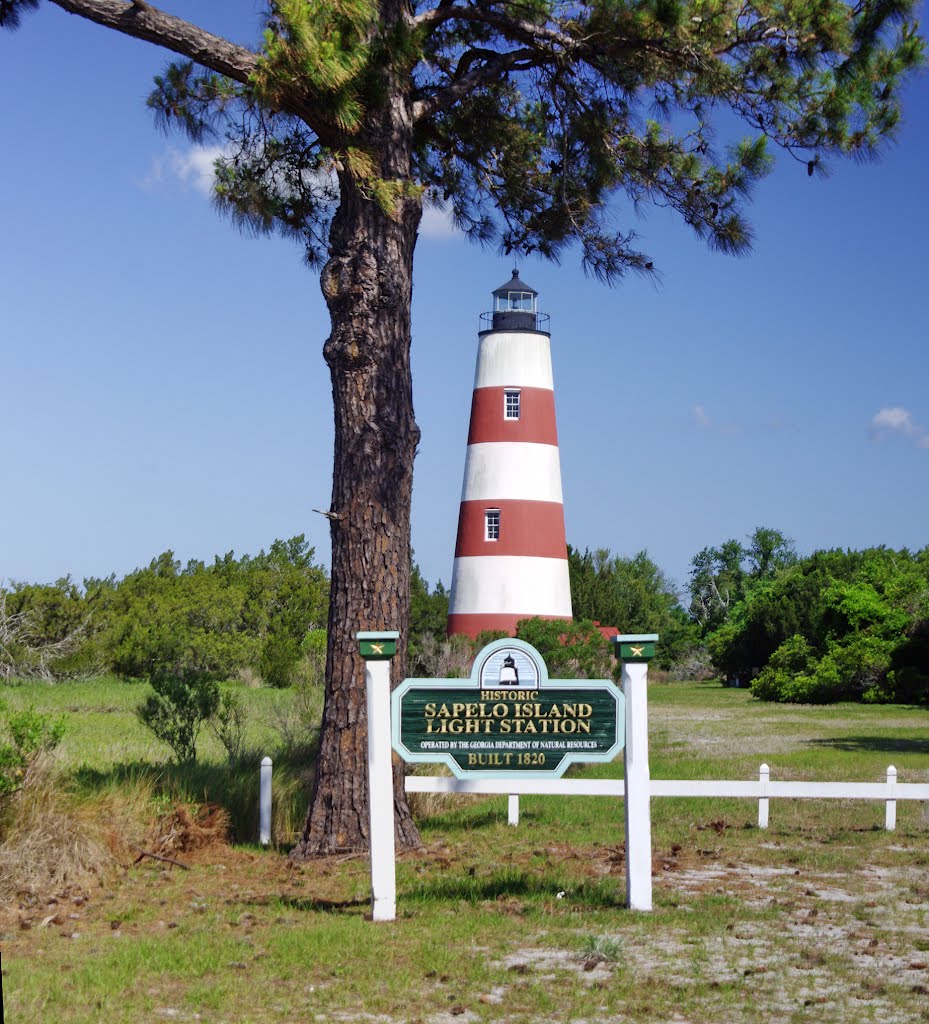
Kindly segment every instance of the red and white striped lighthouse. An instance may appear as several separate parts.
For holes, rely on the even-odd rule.
[[[494,292],[494,312],[482,314],[479,342],[447,628],[448,635],[459,633],[474,637],[483,630],[499,630],[515,635],[517,621],[534,616],[569,620],[572,616],[551,358],[548,317],[537,312],[537,292],[520,280],[517,269],[511,279]]]

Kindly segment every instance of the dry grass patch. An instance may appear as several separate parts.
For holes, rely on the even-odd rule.
[[[130,858],[131,843],[142,843],[152,824],[152,793],[144,784],[125,786],[92,796],[76,795],[68,787],[49,756],[36,759],[30,768],[22,789],[8,801],[0,828],[0,906],[83,883]]]

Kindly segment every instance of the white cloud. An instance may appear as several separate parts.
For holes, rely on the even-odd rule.
[[[763,421],[745,421],[739,422],[727,421],[721,421],[710,415],[705,405],[697,404],[691,407],[691,424],[698,430],[722,436],[734,437],[781,431],[791,429],[793,425],[779,415],[772,416]]]
[[[697,426],[703,429],[711,429],[713,425],[711,418],[708,415],[703,405],[695,405],[692,410],[692,415]]]
[[[914,428],[910,411],[902,407],[888,407],[880,410],[872,419],[872,428],[876,430],[888,430],[909,434],[913,434]]]
[[[908,439],[916,446],[922,448],[929,448],[929,432],[915,421],[909,409],[899,406],[881,408],[872,418],[870,425],[870,433],[872,440],[881,441],[896,435]]]
[[[149,172],[140,184],[145,190],[163,186],[180,185],[184,188],[192,188],[207,196],[212,192],[214,180],[214,163],[225,151],[223,145],[192,146],[185,150],[169,147],[166,152],[155,158]]]

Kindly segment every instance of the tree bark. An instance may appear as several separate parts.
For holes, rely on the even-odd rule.
[[[291,854],[296,859],[366,848],[369,842],[367,794],[367,733],[364,667],[355,637],[356,631],[400,629],[401,637],[392,666],[392,687],[405,677],[409,610],[410,520],[413,462],[420,434],[414,419],[410,361],[410,317],[413,253],[422,207],[419,198],[402,198],[395,217],[388,216],[345,169],[340,173],[341,201],[330,231],[330,257],[320,279],[333,326],[323,351],[331,374],[335,419],[335,446],[331,511],[332,567],[328,628],[327,687],[314,793],[301,840]],[[402,766],[394,759],[396,842],[401,850],[421,844],[404,795]]]
[[[370,189],[344,166],[339,171],[341,201],[330,230],[330,257],[320,279],[333,326],[323,352],[331,373],[335,418],[335,447],[331,512],[332,561],[327,658],[327,687],[314,794],[301,840],[291,855],[298,858],[368,847],[366,694],[363,665],[355,635],[360,630],[400,630],[401,638],[392,667],[392,686],[405,678],[409,612],[410,518],[413,462],[420,434],[413,415],[410,357],[410,316],[413,252],[422,210],[421,197],[411,189],[388,214],[373,197]],[[381,105],[367,108],[364,131],[340,140],[317,96],[298,81],[286,95],[286,109],[303,120],[334,153],[350,145],[371,156],[383,182],[412,182],[413,113],[410,77],[389,65],[381,70],[384,77]],[[122,33],[156,43],[246,85],[258,66],[258,55],[138,0],[52,0],[62,9]],[[394,774],[397,843],[400,850],[420,845],[405,798],[401,766],[395,759]],[[389,26],[413,20],[410,0],[379,0],[380,24]]]

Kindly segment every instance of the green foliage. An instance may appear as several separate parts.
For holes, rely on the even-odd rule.
[[[779,531],[765,527],[758,527],[749,535],[746,546],[734,539],[727,540],[719,547],[706,547],[692,559],[688,588],[691,600],[690,613],[700,624],[704,635],[717,629],[727,621],[733,607],[757,585],[773,578],[796,562],[797,556],[792,542]]]
[[[410,584],[409,653],[411,664],[416,664],[425,636],[439,638],[445,636],[447,623],[449,596],[441,581],[430,591],[429,583],[423,577],[419,567],[414,561],[411,567]]]
[[[534,617],[520,621],[517,625],[517,637],[534,646],[544,658],[550,678],[611,678],[616,664],[609,643],[590,619],[571,622]]]
[[[92,675],[100,670],[102,657],[91,608],[84,595],[69,577],[63,577],[53,584],[43,585],[14,582],[8,590],[0,586],[0,677],[74,678]]]
[[[220,692],[219,701],[210,724],[217,738],[225,749],[230,765],[236,765],[242,756],[247,720],[247,708],[241,696],[229,689],[225,689]]]
[[[21,710],[10,710],[4,702],[0,701],[0,801],[21,789],[31,764],[40,753],[54,749],[60,741],[64,732],[64,718],[54,719],[47,715],[38,713],[31,707]]]
[[[929,702],[929,646],[926,623],[929,610],[929,562],[925,550],[914,554],[878,548],[861,551],[819,551],[779,571],[771,578],[756,584],[732,610],[729,619],[707,639],[715,665],[728,676],[754,680],[751,692],[760,699],[808,702],[859,700],[870,702]]]
[[[371,41],[377,18],[377,6],[369,0],[271,0],[271,22],[265,32],[262,59],[253,80],[257,98],[273,109],[286,104],[289,85],[298,80],[327,106],[326,114],[344,133],[353,134],[360,128],[365,106],[365,75],[372,49]]]
[[[815,680],[810,676],[816,660],[806,638],[796,633],[787,639],[775,650],[764,669],[752,683],[752,694],[760,699],[805,702],[815,702]]]
[[[698,631],[680,606],[676,588],[644,550],[629,558],[613,554],[605,549],[581,553],[569,547],[568,551],[573,609],[576,618],[593,620],[627,633],[654,632],[661,636],[656,664],[664,669],[681,658],[699,643]]]
[[[324,647],[329,583],[325,570],[314,562],[314,553],[302,535],[272,544],[269,551],[236,559],[231,552],[207,565],[194,559],[183,566],[169,550],[123,578],[86,579],[82,590],[66,576],[52,585],[15,584],[8,590],[0,589],[0,677],[74,678],[90,675],[104,668],[128,678],[142,678],[157,670],[208,674],[216,678],[230,678],[240,669],[259,669],[273,685],[286,685],[302,656],[302,645],[308,632],[319,631]]]
[[[610,282],[630,270],[648,273],[653,269],[621,211],[652,203],[670,208],[714,248],[739,254],[750,246],[752,234],[743,212],[756,184],[771,170],[775,146],[791,155],[808,174],[822,173],[830,156],[871,157],[899,128],[901,84],[925,59],[915,20],[916,0],[849,5],[838,0],[786,0],[775,8],[758,3],[733,6],[716,0],[519,4],[419,4],[412,19],[364,0],[273,0],[255,70],[238,82],[180,61],[159,78],[149,103],[163,124],[176,124],[197,140],[209,132],[226,137],[234,151],[219,162],[216,203],[249,231],[279,231],[302,242],[311,264],[324,259],[328,225],[342,189],[349,186],[395,219],[420,198],[449,205],[457,224],[476,241],[557,260],[576,243],[586,270]],[[402,108],[410,113],[404,139],[383,130],[389,111]],[[412,159],[397,161],[390,146],[412,142]],[[734,114],[744,133],[739,138],[726,119]]]
[[[177,672],[160,671],[153,674],[149,680],[153,691],[138,708],[138,718],[157,738],[170,746],[178,764],[196,761],[196,740],[203,726],[219,709],[221,700],[218,684],[207,675],[189,670]]]

